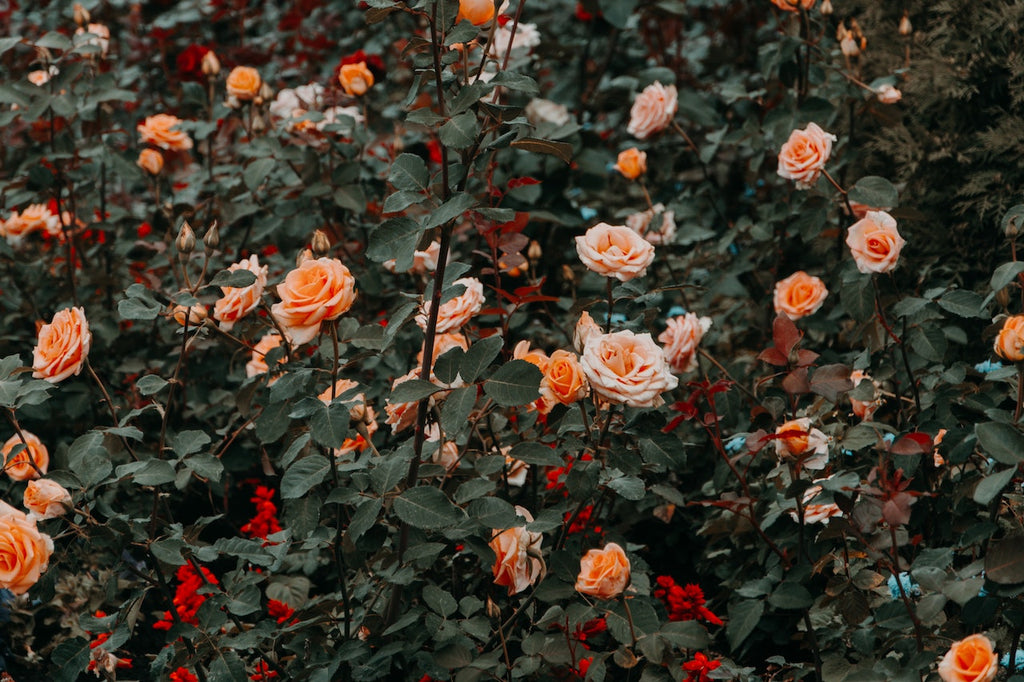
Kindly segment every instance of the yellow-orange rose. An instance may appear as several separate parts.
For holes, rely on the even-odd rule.
[[[948,651],[938,665],[939,676],[946,682],[990,682],[995,679],[998,669],[998,658],[993,649],[993,644],[986,635],[976,634],[953,643]]]
[[[72,504],[71,494],[61,485],[49,479],[29,480],[23,495],[23,504],[29,511],[29,518],[38,519],[44,519],[55,518],[63,515]]]
[[[995,340],[994,349],[997,354],[1004,359],[1013,362],[1024,361],[1024,314],[1007,317]]]
[[[56,383],[81,372],[89,352],[91,343],[91,335],[84,311],[80,306],[58,311],[54,316],[51,323],[43,325],[39,330],[37,344],[33,352],[33,377]]]
[[[34,521],[7,504],[0,512],[0,588],[7,589],[17,595],[24,594],[35,584],[46,569],[53,550],[52,539],[47,535],[39,532]]]
[[[176,116],[165,114],[159,114],[146,118],[143,124],[138,125],[137,129],[143,142],[149,143],[166,150],[175,151],[184,151],[193,148],[193,142],[186,132],[175,128],[184,122]]]
[[[255,68],[243,66],[236,66],[229,74],[226,81],[226,89],[228,94],[241,101],[249,101],[255,98],[258,94],[262,84],[262,80],[259,73]]]
[[[645,152],[634,147],[619,153],[616,163],[614,167],[617,171],[627,179],[634,180],[638,178],[646,172],[647,168],[647,156]]]
[[[516,527],[496,532],[489,544],[495,555],[495,562],[493,567],[494,583],[508,588],[508,594],[512,595],[522,592],[535,583],[543,575],[543,563],[539,556],[543,534],[530,531],[523,527]],[[531,523],[535,519],[523,506],[515,506],[516,514]]]
[[[591,549],[582,557],[580,570],[574,589],[583,594],[606,600],[615,598],[624,591],[630,580],[630,563],[622,548],[617,543],[609,543],[601,550]]]
[[[814,313],[822,306],[828,294],[828,290],[822,280],[803,271],[798,271],[775,284],[773,300],[774,309],[777,314],[785,314],[790,320],[797,320]]]
[[[476,26],[482,25],[488,22],[494,17],[496,12],[495,5],[493,0],[460,0],[458,13],[456,21],[466,20]]]
[[[374,84],[374,77],[372,71],[367,67],[366,63],[361,61],[353,64],[346,64],[341,66],[339,72],[339,81],[346,94],[356,96],[360,96],[366,93]]]
[[[638,335],[628,330],[593,337],[587,342],[580,361],[584,373],[594,393],[606,401],[625,404],[632,407],[656,407],[665,403],[660,394],[676,388],[678,380],[669,370],[668,364],[662,351],[648,333]]]
[[[630,113],[630,121],[627,127],[627,132],[639,139],[644,139],[666,128],[671,122],[678,109],[678,94],[674,85],[664,86],[659,82],[655,82],[644,89],[637,97],[632,106]]]
[[[793,130],[790,136],[779,151],[777,174],[784,178],[794,180],[799,189],[808,189],[815,184],[831,154],[832,144],[836,139],[835,135],[826,132],[815,123],[811,123],[803,130]]]
[[[355,299],[355,281],[348,268],[337,259],[324,257],[305,261],[287,275],[284,282],[277,286],[277,292],[282,301],[272,306],[272,314],[288,335],[292,343],[299,345],[309,342],[316,336],[323,321],[335,319],[350,309]]]
[[[786,11],[795,12],[802,6],[803,10],[808,10],[812,8],[816,0],[770,0],[774,5],[779,8]]]
[[[246,375],[251,378],[269,372],[269,367],[266,361],[266,356],[272,350],[281,346],[282,339],[280,335],[275,332],[265,334],[253,348],[250,361],[246,365]],[[283,355],[278,359],[277,364],[285,363],[287,358]],[[273,383],[273,379],[267,383]]]
[[[4,470],[12,480],[23,481],[37,478],[47,473],[49,462],[49,456],[47,448],[36,435],[26,431],[22,431],[25,447],[12,456],[12,451],[23,442],[20,434],[16,434],[7,440],[0,449],[4,459]]]
[[[598,223],[587,230],[586,234],[575,237],[577,254],[587,268],[596,273],[623,281],[627,281],[646,273],[646,269],[654,259],[654,246],[633,230],[626,226],[615,226],[604,223]]]
[[[436,331],[440,333],[447,332],[458,329],[464,325],[475,315],[479,312],[484,301],[483,286],[478,279],[471,277],[456,279],[454,284],[464,285],[465,289],[462,293],[442,304],[438,311]],[[424,301],[421,308],[421,312],[416,317],[416,321],[420,328],[426,330],[430,312],[430,301]]]
[[[146,172],[154,176],[159,175],[163,168],[164,164],[163,155],[157,150],[146,148],[141,151],[137,161],[137,165]]]
[[[544,411],[549,411],[557,403],[568,405],[581,399],[586,396],[589,387],[585,375],[577,357],[574,353],[563,350],[555,350],[542,369],[544,375],[540,384],[541,398],[544,405]]]
[[[663,345],[663,352],[666,359],[674,371],[678,373],[684,373],[692,371],[697,368],[697,349],[703,336],[712,325],[712,320],[707,317],[698,317],[693,313],[667,319],[667,329],[659,335],[658,339]]]
[[[899,234],[895,218],[883,211],[868,211],[865,217],[849,228],[846,243],[850,249],[858,269],[862,273],[885,273],[895,268],[902,248],[906,242]]]
[[[215,302],[213,317],[219,322],[220,328],[226,331],[230,331],[236,323],[259,305],[266,284],[268,268],[259,264],[257,255],[253,254],[247,259],[233,264],[228,267],[229,271],[245,270],[253,273],[256,278],[252,284],[246,287],[221,287],[223,296]]]

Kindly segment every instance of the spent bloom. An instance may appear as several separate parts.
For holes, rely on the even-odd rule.
[[[530,531],[521,526],[496,531],[489,544],[495,555],[495,562],[493,567],[494,583],[508,588],[508,595],[517,594],[527,589],[543,576],[544,566],[541,555],[542,534]],[[534,520],[530,512],[521,506],[515,506],[516,515],[530,522]]]

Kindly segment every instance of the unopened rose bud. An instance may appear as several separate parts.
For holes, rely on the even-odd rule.
[[[999,305],[1003,308],[1007,308],[1010,301],[1010,292],[1009,287],[1004,287],[995,293],[995,299]]]
[[[314,255],[318,258],[326,256],[330,250],[331,246],[329,238],[323,231],[318,229],[314,233],[311,242],[311,248]]]
[[[82,26],[88,23],[91,18],[90,13],[79,3],[75,3],[73,9],[75,22],[78,26]]]
[[[840,22],[837,27],[836,34],[836,41],[841,43],[846,37],[849,32],[848,31],[844,23]]]
[[[366,423],[367,411],[365,404],[359,403],[350,408],[350,418],[357,423]]]
[[[488,598],[485,607],[485,611],[490,618],[496,619],[501,617],[501,610],[499,606],[489,597]]]
[[[909,36],[913,33],[913,28],[907,12],[904,13],[899,22],[898,31],[899,35],[904,36]]]
[[[820,7],[820,13],[825,16],[829,16],[834,13],[834,9],[832,3],[828,0],[824,0]]]
[[[215,220],[204,236],[203,241],[206,250],[211,251],[215,250],[219,245],[220,241],[218,224]]]
[[[371,631],[365,626],[360,626],[356,634],[358,639],[365,642],[370,637]]]
[[[1009,238],[1013,238],[1017,236],[1020,232],[1020,228],[1018,224],[1016,218],[1011,218],[1007,220],[1004,229],[1004,234]]]
[[[309,249],[304,249],[296,256],[296,266],[301,266],[302,263],[308,260],[313,260],[313,252]]]
[[[562,269],[562,276],[564,280],[570,283],[575,283],[575,276],[574,272],[571,267],[567,264],[563,264]]]
[[[251,127],[253,132],[257,133],[261,133],[266,129],[266,125],[264,119],[258,113],[253,115],[252,119],[252,123]]]
[[[538,241],[534,240],[531,240],[528,247],[527,256],[531,261],[539,261],[542,256],[542,249]]]
[[[206,319],[208,314],[206,308],[202,305],[197,303],[190,307],[179,305],[175,306],[172,314],[174,319],[178,322],[178,324],[184,326],[187,317],[189,326],[198,326]]]
[[[268,101],[273,99],[275,94],[273,89],[266,81],[262,81],[258,94],[257,99],[260,99],[262,101]]]
[[[842,54],[847,57],[857,57],[860,53],[860,48],[859,48],[856,40],[851,32],[847,31],[840,44]]]
[[[201,69],[203,74],[209,77],[213,77],[219,74],[221,67],[219,60],[214,51],[210,50],[203,57],[201,63]]]
[[[187,220],[181,225],[176,241],[176,246],[179,252],[183,254],[190,254],[194,249],[196,245],[196,238],[192,229]]]

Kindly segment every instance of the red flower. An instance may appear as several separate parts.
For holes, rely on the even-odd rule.
[[[659,576],[656,580],[657,586],[654,591],[654,596],[664,603],[671,621],[703,620],[714,625],[723,625],[722,621],[705,606],[706,601],[700,586],[693,584],[688,584],[684,587],[677,585],[672,577],[666,576]]]
[[[197,573],[190,562],[178,568],[175,576],[178,583],[173,601],[178,617],[182,622],[197,625],[197,611],[207,598],[206,594],[199,594],[198,590],[206,584],[219,585],[215,576],[206,567],[201,567],[202,577]],[[165,611],[161,620],[153,624],[154,629],[163,630],[168,630],[174,625],[174,619],[170,611]]]
[[[268,614],[280,624],[292,617],[296,610],[283,602],[272,599],[268,601]]]
[[[169,675],[169,682],[198,682],[198,678],[185,667],[180,667]]]
[[[710,682],[710,678],[706,674],[716,669],[721,665],[720,661],[714,661],[710,660],[701,652],[697,652],[694,656],[693,660],[683,664],[683,670],[688,672],[687,682]]]
[[[205,76],[202,71],[202,62],[203,58],[210,50],[210,48],[195,44],[191,44],[178,54],[176,60],[176,65],[179,76],[184,80],[193,81],[201,81],[205,80]]]
[[[256,513],[248,523],[242,526],[241,532],[251,538],[261,538],[265,541],[268,535],[282,531],[277,515],[277,507],[272,501],[274,490],[265,486],[258,486],[250,501],[254,503],[257,509]]]
[[[250,676],[250,680],[256,682],[260,682],[277,678],[279,676],[277,672],[272,670],[265,661],[261,660],[256,664],[254,673]]]

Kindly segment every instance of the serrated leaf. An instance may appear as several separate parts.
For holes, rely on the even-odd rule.
[[[512,458],[537,466],[551,466],[560,467],[566,464],[555,448],[551,447],[547,444],[534,441],[524,441],[514,445],[509,454]]]
[[[812,605],[814,600],[810,592],[804,587],[796,583],[787,581],[780,584],[778,586],[768,599],[769,603],[776,608],[783,609],[803,609]]]
[[[637,4],[637,0],[598,0],[598,6],[604,19],[617,28],[622,29],[626,28],[628,22]]]
[[[158,392],[168,385],[168,381],[157,375],[151,374],[140,377],[136,382],[136,387],[141,395],[148,396]]]
[[[414,254],[420,237],[423,231],[418,222],[406,217],[391,218],[380,225],[371,233],[366,253],[367,257],[376,262],[384,262],[391,259],[396,259],[395,272],[404,272],[412,267]]]
[[[346,533],[349,541],[354,542],[358,540],[363,534],[373,526],[378,517],[383,505],[381,498],[370,498],[361,504],[352,515],[351,520],[346,529]]]
[[[405,153],[399,155],[392,165],[389,175],[389,180],[396,189],[426,192],[429,186],[429,173],[424,159],[413,154]]]
[[[323,405],[321,402],[317,409],[310,418],[311,435],[314,441],[327,448],[340,448],[343,444],[348,435],[350,418],[349,408],[344,404]]]
[[[678,647],[688,649],[702,649],[708,646],[710,638],[706,629],[694,619],[689,621],[678,621],[666,623],[659,632],[666,639]]]
[[[389,399],[392,404],[408,402],[416,402],[445,389],[436,384],[420,379],[411,379],[402,382],[393,389]]]
[[[997,461],[1004,464],[1015,466],[1024,460],[1024,437],[1012,426],[998,422],[984,422],[975,426],[975,432],[980,445],[983,451]]]
[[[276,162],[274,158],[270,157],[256,159],[247,166],[243,172],[243,180],[246,186],[250,191],[254,191],[260,187],[274,168]]]
[[[484,384],[484,392],[501,406],[509,407],[527,404],[537,399],[540,395],[539,386],[543,376],[541,372],[535,365],[523,360],[513,360],[500,367]]]
[[[726,635],[731,649],[736,650],[742,644],[758,625],[764,612],[764,603],[759,600],[744,600],[733,604],[728,608],[729,617],[726,629]]]
[[[1000,265],[994,272],[990,281],[990,285],[994,291],[998,291],[1002,289],[1017,278],[1020,273],[1024,272],[1024,261],[1014,261]]]
[[[539,91],[539,87],[536,81],[531,77],[508,70],[501,71],[490,81],[492,85],[505,87],[510,90],[517,90],[531,96],[537,95]]]
[[[431,212],[423,227],[429,229],[446,223],[460,216],[466,211],[473,207],[477,204],[477,200],[472,195],[463,192],[455,195],[435,210]]]
[[[483,497],[471,501],[466,510],[468,516],[485,528],[502,530],[516,526],[521,521],[512,505],[507,501],[494,497]]]
[[[983,303],[984,299],[977,293],[961,289],[955,289],[945,294],[937,301],[940,307],[956,315],[967,318],[978,317],[987,317]]]
[[[645,486],[643,481],[637,477],[629,476],[622,477],[610,480],[607,485],[611,490],[615,491],[618,495],[627,500],[636,501],[643,499],[645,492]]]
[[[464,382],[469,383],[474,383],[484,369],[495,359],[503,346],[503,338],[499,335],[493,335],[474,342],[466,352],[460,367],[460,376]]]
[[[985,559],[985,575],[987,579],[995,583],[1005,585],[1014,585],[1024,583],[1024,536],[1017,535],[990,542]]]
[[[915,327],[911,330],[905,342],[909,344],[911,350],[925,359],[934,362],[942,362],[948,345],[947,339],[941,330],[931,325]]]
[[[407,490],[394,500],[393,507],[395,512],[402,521],[414,527],[435,530],[447,528],[457,524],[464,516],[462,510],[455,506],[443,492],[431,486],[419,486]]]
[[[318,454],[313,454],[294,462],[286,471],[281,480],[280,492],[282,499],[295,499],[303,496],[311,489],[325,479],[330,470],[330,462],[324,457]]]
[[[458,604],[451,594],[433,585],[427,584],[422,591],[423,600],[429,607],[441,616],[446,618],[454,613],[458,609]]]
[[[876,209],[888,210],[897,206],[899,198],[898,190],[888,179],[878,176],[865,176],[856,182],[849,190],[849,200]]]
[[[441,411],[441,424],[443,431],[453,437],[457,435],[468,426],[468,419],[475,406],[477,397],[477,385],[472,385],[451,391],[444,401]]]
[[[212,441],[210,437],[206,432],[195,430],[186,430],[173,435],[170,440],[170,444],[174,453],[181,457],[197,452]]]
[[[831,364],[819,367],[815,370],[810,383],[811,391],[824,397],[832,403],[837,403],[841,394],[851,390],[855,387],[850,379],[851,369],[841,364]]]
[[[255,283],[256,277],[254,273],[248,270],[244,269],[229,270],[225,269],[217,273],[210,281],[207,286],[215,286],[227,288],[245,288]]]
[[[479,126],[474,112],[470,111],[454,116],[440,128],[439,135],[441,142],[451,149],[460,150],[465,149],[472,145],[479,131]]]

